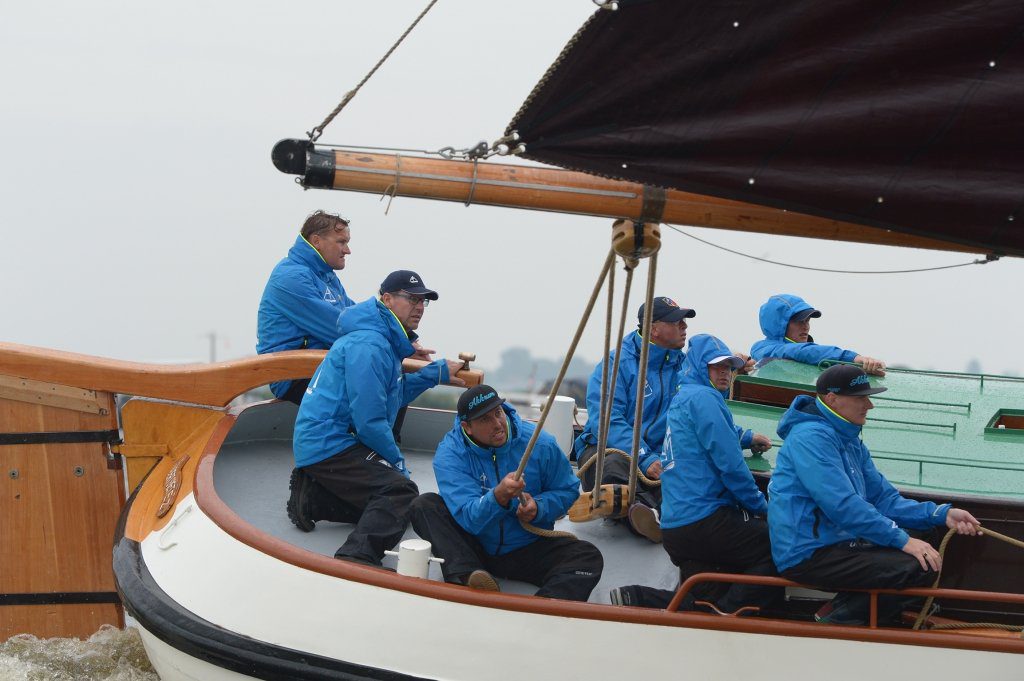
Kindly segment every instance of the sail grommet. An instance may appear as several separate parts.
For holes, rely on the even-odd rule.
[[[658,252],[661,245],[661,238],[660,223],[654,222],[636,222],[631,220],[619,219],[614,222],[612,228],[612,246],[616,254],[628,260],[635,260],[649,257]]]

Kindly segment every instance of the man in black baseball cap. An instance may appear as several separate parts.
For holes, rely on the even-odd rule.
[[[422,279],[416,272],[409,270],[399,270],[390,273],[381,284],[379,291],[381,295],[386,293],[395,294],[400,292],[430,300],[438,300],[438,294],[425,286]]]
[[[553,436],[541,432],[521,477],[517,479],[515,473],[536,426],[523,421],[491,386],[480,385],[466,391],[458,401],[456,422],[437,448],[433,463],[439,494],[421,494],[410,506],[411,522],[417,534],[431,542],[435,554],[445,559],[442,570],[446,581],[486,590],[499,590],[491,574],[536,584],[539,596],[586,601],[601,575],[603,562],[599,551],[591,543],[568,537],[542,537],[523,528],[521,522],[549,530],[579,496],[578,480]]]
[[[628,453],[632,451],[633,429],[638,426],[642,431],[638,461],[639,469],[649,481],[660,478],[662,465],[659,457],[664,439],[667,411],[678,384],[678,373],[683,363],[688,324],[687,320],[696,316],[694,309],[682,307],[670,297],[658,296],[652,300],[652,325],[650,331],[644,405],[641,423],[635,424],[635,404],[641,352],[644,342],[642,335],[645,307],[642,303],[638,310],[638,328],[623,339],[621,357],[611,407],[612,411],[606,446]],[[630,527],[635,533],[656,543],[662,541],[658,512],[661,500],[660,486],[645,484],[641,478],[636,501],[629,510],[627,518]],[[601,379],[603,368],[599,361],[590,377],[587,395],[588,419],[583,433],[573,442],[578,464],[583,469],[597,451],[600,416]],[[601,484],[628,484],[631,464],[625,457],[614,455],[605,459]],[[583,490],[590,491],[594,486],[595,469],[592,464],[583,474]],[[614,361],[614,350],[609,357],[609,369]]]
[[[769,525],[773,560],[783,577],[831,591],[847,588],[903,588],[930,585],[941,566],[941,557],[932,544],[909,534],[908,530],[925,531],[944,526],[969,535],[978,534],[979,522],[968,512],[943,503],[919,502],[902,497],[876,468],[860,433],[873,406],[869,396],[887,390],[883,387],[872,387],[866,374],[859,366],[837,365],[825,370],[816,381],[817,396],[799,395],[779,421],[778,434],[784,439],[769,486]],[[828,623],[854,625],[868,622],[868,599],[865,593],[844,591],[818,612],[816,619]],[[879,597],[879,620],[897,615],[905,604],[899,596]]]

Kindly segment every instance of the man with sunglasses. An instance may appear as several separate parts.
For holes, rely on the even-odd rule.
[[[338,319],[341,311],[355,304],[347,294],[335,272],[345,267],[347,255],[351,254],[349,220],[318,209],[307,218],[286,257],[275,266],[266,285],[259,307],[257,354],[300,349],[327,349],[339,336]],[[298,404],[302,399],[309,381],[303,380],[273,382],[270,387],[275,397]]]
[[[415,354],[416,332],[428,302],[438,299],[438,294],[425,286],[421,277],[411,270],[402,270],[390,273],[380,287],[380,295],[349,307],[339,319],[340,335],[312,377],[301,403],[294,428],[293,447],[297,472],[293,473],[287,510],[291,520],[302,530],[311,532],[317,519],[355,523],[355,528],[334,556],[340,559],[378,566],[384,553],[398,542],[407,527],[409,506],[418,493],[392,431],[400,408],[428,389],[444,382],[464,385],[455,375],[462,363],[440,359],[411,374],[402,375],[402,360]]]

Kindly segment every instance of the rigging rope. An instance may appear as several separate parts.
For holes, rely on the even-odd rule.
[[[687,232],[672,224],[662,223],[671,229],[681,234],[711,247],[754,260],[788,268],[828,273],[855,274],[865,274],[869,275],[884,274],[900,274],[926,272],[956,268],[972,265],[984,265],[998,260],[1001,256],[993,255],[988,255],[983,259],[978,259],[968,262],[951,265],[912,269],[879,271],[873,270],[848,270],[812,267],[775,261],[741,252],[707,241]]]
[[[353,89],[346,93],[334,110],[318,125],[311,130],[307,132],[311,142],[316,142],[322,134],[325,127],[330,124],[361,88],[375,73],[391,55],[435,4],[438,0],[431,0],[427,6],[398,39],[387,52]]]
[[[640,481],[649,486],[659,486],[662,484],[660,479],[648,479],[637,465],[637,473]],[[588,469],[594,464],[597,457],[595,453],[595,456],[591,457],[585,464],[578,469],[576,475],[580,480]],[[629,454],[621,450],[613,448],[608,448],[605,453],[619,455],[632,461],[633,457]]]
[[[931,625],[931,629],[957,629],[978,628],[1001,629],[1011,631],[1018,631],[1024,633],[1024,627],[994,623],[956,623],[952,624],[943,624]],[[979,527],[982,533],[1020,548],[1024,548],[1024,542],[984,527]],[[929,612],[935,597],[929,596],[917,617],[913,626],[913,630],[919,630],[923,623],[927,621]],[[940,559],[942,559],[951,538],[956,533],[954,529],[950,529],[946,534],[940,544],[939,551]],[[931,587],[937,589],[941,576],[941,566]]]

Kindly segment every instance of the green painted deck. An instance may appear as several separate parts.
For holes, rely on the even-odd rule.
[[[878,468],[898,487],[995,497],[1024,499],[1024,378],[1016,377],[893,369],[883,378],[872,377],[871,384],[889,388],[887,392],[871,397],[875,405],[862,432]],[[813,391],[820,368],[785,360],[773,360],[758,368],[752,376],[738,377],[739,382]],[[771,436],[775,447],[763,456],[772,466],[782,441],[775,430],[784,409],[730,400],[729,404],[737,424]],[[748,459],[752,469],[763,469],[763,461]]]

